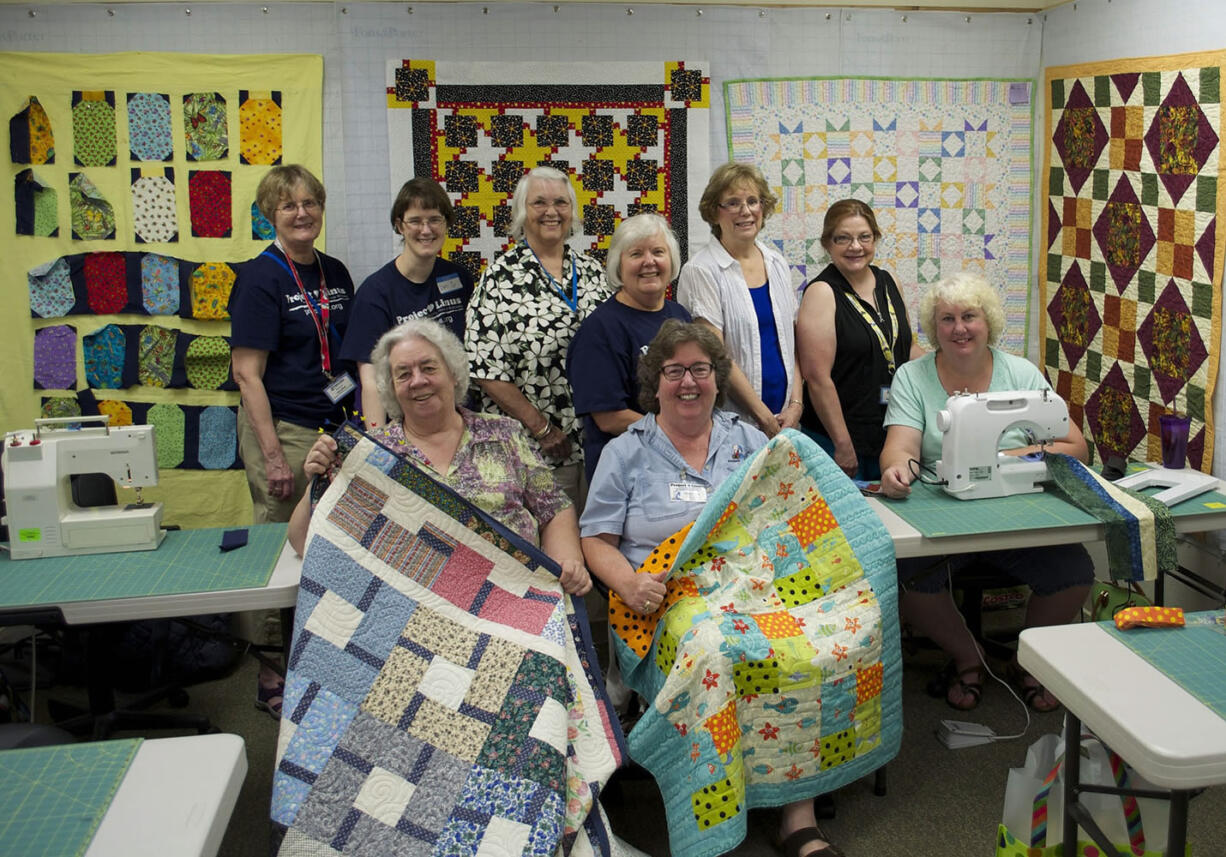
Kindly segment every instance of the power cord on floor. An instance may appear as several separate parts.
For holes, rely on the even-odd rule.
[[[950,749],[959,749],[993,742],[1023,738],[1027,733],[1031,724],[1031,716],[1029,707],[1018,695],[1010,683],[993,672],[988,664],[984,650],[975,639],[961,611],[957,611],[964,629],[974,642],[980,665],[989,676],[1006,689],[1022,709],[1025,719],[1025,725],[1021,731],[1014,734],[1004,735],[997,735],[990,726],[969,721],[943,719],[935,732],[937,738]],[[952,564],[946,562],[947,590],[952,600]]]

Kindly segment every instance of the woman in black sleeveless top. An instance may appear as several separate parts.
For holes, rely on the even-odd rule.
[[[860,200],[849,199],[834,203],[826,213],[821,243],[833,261],[806,286],[797,320],[797,349],[808,394],[801,425],[850,477],[872,481],[880,477],[878,458],[885,436],[883,421],[892,377],[897,366],[923,353],[913,337],[903,298],[891,275],[871,264],[881,233],[871,208]]]

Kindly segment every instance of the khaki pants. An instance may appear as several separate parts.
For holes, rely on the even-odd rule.
[[[553,473],[558,486],[568,495],[575,507],[576,516],[581,515],[585,504],[588,488],[588,484],[582,463],[553,467]]]
[[[291,496],[285,500],[269,497],[264,457],[258,439],[245,414],[245,410],[241,406],[238,412],[237,429],[240,455],[243,459],[253,507],[253,523],[288,522],[296,505],[304,492],[307,482],[303,467],[307,454],[319,437],[318,431],[281,420],[274,420],[274,428],[293,476],[294,484]]]

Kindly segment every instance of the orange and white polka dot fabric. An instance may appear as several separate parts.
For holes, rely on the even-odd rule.
[[[1140,627],[1183,627],[1185,623],[1183,608],[1173,607],[1143,606],[1134,606],[1122,609],[1115,614],[1114,621],[1117,628],[1121,630]]]

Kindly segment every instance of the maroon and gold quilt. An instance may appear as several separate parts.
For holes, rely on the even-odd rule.
[[[1223,259],[1222,218],[1226,200],[1221,184],[1221,74],[1226,52],[1112,61],[1047,69],[1047,204],[1044,211],[1044,250],[1040,255],[1040,339],[1044,369],[1099,454],[1160,461],[1159,416],[1173,412],[1192,418],[1187,457],[1191,465],[1207,471],[1212,463],[1214,435],[1212,395],[1218,367]]]

